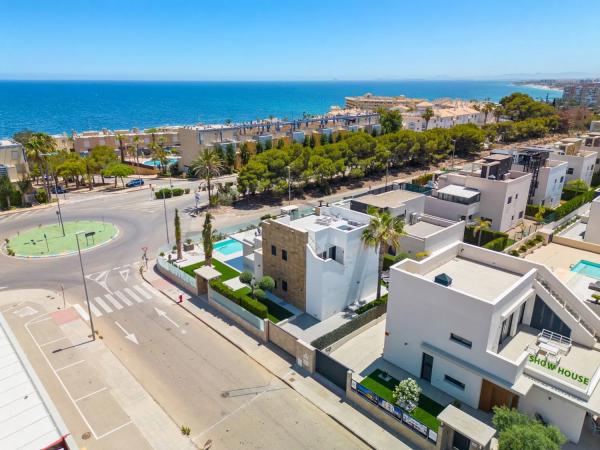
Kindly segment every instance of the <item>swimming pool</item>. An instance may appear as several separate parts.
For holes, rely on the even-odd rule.
[[[600,280],[600,264],[585,260],[580,260],[576,265],[571,268],[571,271],[578,273],[582,275],[594,278]]]
[[[241,243],[233,239],[225,239],[227,240],[220,241],[214,244],[213,248],[217,251],[224,255],[230,255],[242,251],[243,247]]]
[[[151,159],[143,162],[143,165],[155,167],[160,167],[160,161]],[[171,165],[177,163],[179,159],[175,158],[169,158],[167,161],[167,165]]]

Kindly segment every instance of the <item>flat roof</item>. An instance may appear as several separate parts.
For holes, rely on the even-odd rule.
[[[408,235],[415,236],[421,238],[425,238],[441,230],[445,229],[445,227],[424,221],[420,221],[415,224],[405,226],[404,230]]]
[[[356,222],[345,218],[322,214],[322,215],[311,214],[294,220],[288,220],[287,216],[274,220],[292,228],[302,231],[314,231],[314,232],[330,228],[337,228],[344,226],[343,231],[350,231],[359,227],[366,225],[367,223]]]
[[[399,206],[412,199],[423,196],[423,194],[405,190],[398,189],[379,194],[370,194],[353,199],[358,202],[368,204],[378,208],[395,207]]]
[[[2,375],[0,381],[0,422],[2,426],[0,430],[0,448],[6,449],[27,448],[44,448],[62,438],[61,433],[50,409],[54,405],[48,405],[49,398],[11,332],[4,318],[0,315],[0,367]]]
[[[438,275],[444,273],[451,277],[453,281],[449,287],[480,299],[491,302],[521,279],[522,276],[502,269],[459,257],[454,257],[453,259],[437,267],[422,276],[432,281]]]
[[[452,405],[448,405],[438,416],[439,420],[481,446],[484,447],[489,443],[496,433],[496,430],[488,425],[482,422]]]
[[[437,190],[438,193],[441,193],[455,196],[465,198],[473,198],[480,194],[480,191],[476,189],[454,184],[451,184]]]

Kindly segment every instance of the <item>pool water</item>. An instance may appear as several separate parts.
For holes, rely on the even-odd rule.
[[[160,161],[151,159],[143,162],[144,165],[149,166],[156,167],[160,167]],[[176,163],[178,162],[178,158],[169,158],[167,161],[167,165],[171,165]]]
[[[571,271],[578,273],[582,275],[594,278],[600,280],[600,264],[585,260],[580,260],[575,266],[571,268]]]
[[[243,247],[241,243],[233,239],[226,239],[228,240],[221,241],[214,244],[213,248],[217,251],[224,255],[230,255],[242,251]]]

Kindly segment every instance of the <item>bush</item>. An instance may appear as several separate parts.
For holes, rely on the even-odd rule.
[[[252,273],[248,271],[245,271],[241,273],[239,277],[240,282],[244,283],[245,284],[249,284],[251,283],[253,278],[253,274]]]
[[[261,290],[266,291],[272,291],[275,287],[275,283],[272,277],[268,276],[264,276],[259,282],[258,285]]]
[[[519,248],[519,252],[524,253],[522,252],[526,252],[528,248],[524,245],[521,245]]]
[[[593,200],[595,191],[591,189],[575,197],[558,207],[554,210],[555,214],[555,221],[569,214],[585,204]]]
[[[47,203],[48,201],[48,195],[45,189],[41,188],[39,189],[37,189],[35,193],[35,198],[38,203]]]
[[[415,178],[411,181],[413,185],[414,184],[425,186],[429,181],[433,179],[434,174],[432,173],[428,173]]]
[[[253,293],[254,297],[259,300],[264,300],[266,297],[266,293],[263,289],[257,288],[256,288]]]
[[[495,406],[493,409],[494,415],[492,422],[494,426],[499,432],[499,450],[559,450],[566,441],[565,437],[556,426],[551,425],[547,426],[538,421],[518,412],[516,409]]]
[[[528,217],[535,218],[539,211],[542,207],[541,205],[527,205],[526,208],[525,215]],[[547,207],[543,207],[543,213],[544,217],[547,217],[554,212],[554,209],[552,208]]]
[[[163,188],[155,192],[155,199],[171,198],[173,194],[172,190],[169,188]]]
[[[185,188],[184,191],[185,194],[189,194],[190,192],[190,188]]]
[[[417,406],[421,392],[421,389],[414,379],[408,378],[399,382],[399,383],[395,388],[393,392],[393,398],[395,402],[405,408],[410,412]]]
[[[260,318],[266,318],[268,314],[268,310],[266,306],[262,304],[257,300],[250,297],[242,291],[235,291],[227,286],[221,281],[218,279],[214,279],[209,282],[211,288],[248,311]]]
[[[387,303],[388,299],[388,294],[386,294],[377,299],[366,304],[357,309],[356,312],[357,314],[361,314],[379,305],[384,305]]]
[[[480,241],[479,233],[475,234],[475,226],[472,225],[465,228],[464,237],[464,241],[469,244],[476,245],[480,242],[482,247],[485,247],[485,245],[492,241],[502,237],[507,238],[509,236],[505,233],[492,230],[486,229],[480,231],[481,235],[481,239]]]
[[[383,270],[386,271],[393,265],[398,262],[409,257],[410,256],[406,253],[400,252],[402,253],[400,253],[396,255],[386,254],[384,255],[383,266]]]
[[[490,241],[481,247],[488,249],[500,252],[504,250],[508,245],[509,241],[507,237],[506,236],[502,236]]]
[[[429,253],[426,251],[422,251],[424,252],[417,252],[415,255],[415,259],[419,261],[429,256]]]
[[[182,188],[173,188],[171,191],[172,196],[174,197],[183,195],[184,191]]]

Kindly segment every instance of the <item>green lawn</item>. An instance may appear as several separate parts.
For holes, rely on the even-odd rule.
[[[268,317],[273,323],[277,323],[293,315],[291,312],[278,304],[268,299],[263,300],[257,300],[268,308]],[[220,278],[222,282],[238,277],[241,273],[232,268],[213,258],[212,263],[213,267],[222,274]],[[191,276],[195,276],[194,271],[205,264],[205,261],[204,261],[181,268],[185,272]],[[241,292],[244,294],[248,294],[252,291],[250,287],[244,287],[235,292]]]
[[[65,236],[63,236],[62,229],[58,224],[47,225],[34,228],[21,232],[9,239],[9,248],[14,251],[17,256],[51,256],[70,253],[77,252],[77,239],[75,233],[82,231],[88,233],[92,232],[95,234],[87,238],[83,235],[79,235],[79,243],[81,250],[93,247],[108,241],[117,235],[118,231],[117,227],[112,224],[98,221],[85,221],[64,222]]]
[[[437,433],[440,423],[437,417],[445,407],[426,396],[421,394],[419,400],[418,405],[411,414],[416,419],[430,428]],[[381,370],[377,369],[359,383],[363,386],[369,389],[392,404],[393,402],[393,391],[395,387],[400,381],[392,377],[387,382],[378,376],[383,373]]]

